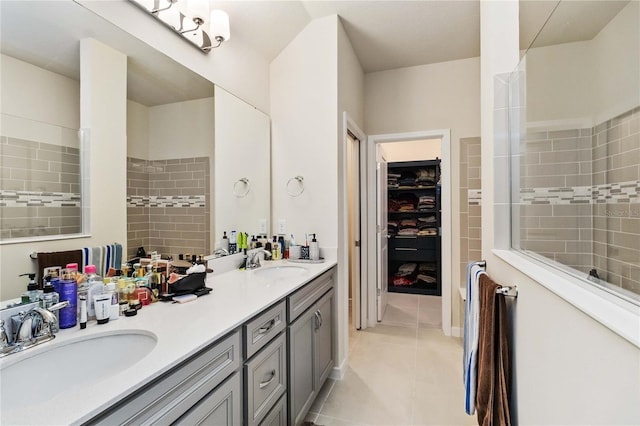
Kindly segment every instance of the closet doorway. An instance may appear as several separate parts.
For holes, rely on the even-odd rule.
[[[387,193],[387,182],[381,182],[380,176],[386,176],[386,164],[383,158],[388,162],[393,162],[441,159],[440,166],[441,190],[441,243],[440,252],[441,272],[440,276],[441,284],[442,329],[445,335],[451,335],[451,197],[450,130],[442,130],[369,136],[367,144],[367,184],[368,188],[366,214],[368,245],[367,250],[368,256],[367,260],[369,276],[377,278],[371,280],[364,286],[367,300],[366,325],[372,327],[381,321],[386,305],[389,274],[384,266],[388,264],[385,256],[388,236],[380,234],[386,233],[387,203],[385,202]]]

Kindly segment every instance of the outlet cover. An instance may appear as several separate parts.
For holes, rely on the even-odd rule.
[[[263,235],[267,235],[267,220],[265,219],[259,219],[258,224],[258,234]]]
[[[284,219],[280,219],[278,222],[278,234],[281,235],[285,235],[286,233],[286,220]]]

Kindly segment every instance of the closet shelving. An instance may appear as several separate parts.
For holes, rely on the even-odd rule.
[[[389,241],[388,261],[389,273],[389,292],[395,292],[434,295],[441,295],[441,239],[440,235],[441,223],[440,192],[440,159],[432,160],[388,163],[388,219]]]

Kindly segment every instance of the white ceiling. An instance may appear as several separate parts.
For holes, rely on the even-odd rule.
[[[220,48],[231,49],[236,42],[248,46],[270,62],[314,19],[336,14],[340,17],[365,73],[480,56],[480,0],[374,0],[333,1],[329,0],[247,0],[197,0],[210,2],[210,7],[224,9],[230,15],[231,39]],[[201,97],[213,90],[210,82],[193,73],[187,78],[170,78],[175,73],[189,71],[71,1],[17,1],[1,0],[2,52],[77,79],[79,74],[78,38],[101,35],[100,39],[124,52],[129,58],[129,97],[148,106]],[[592,39],[629,1],[599,0],[565,0],[558,7],[544,32],[536,41],[536,46]],[[554,0],[520,0],[520,29],[522,50],[529,45],[558,3]],[[183,86],[177,87],[176,81],[184,82]]]

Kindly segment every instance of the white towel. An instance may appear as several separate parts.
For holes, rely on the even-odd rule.
[[[464,335],[463,346],[463,380],[465,387],[465,410],[467,414],[472,415],[475,413],[475,404],[477,385],[477,358],[479,326],[478,322],[479,316],[479,278],[482,274],[486,274],[483,268],[472,262],[467,265],[467,293],[465,305]]]

